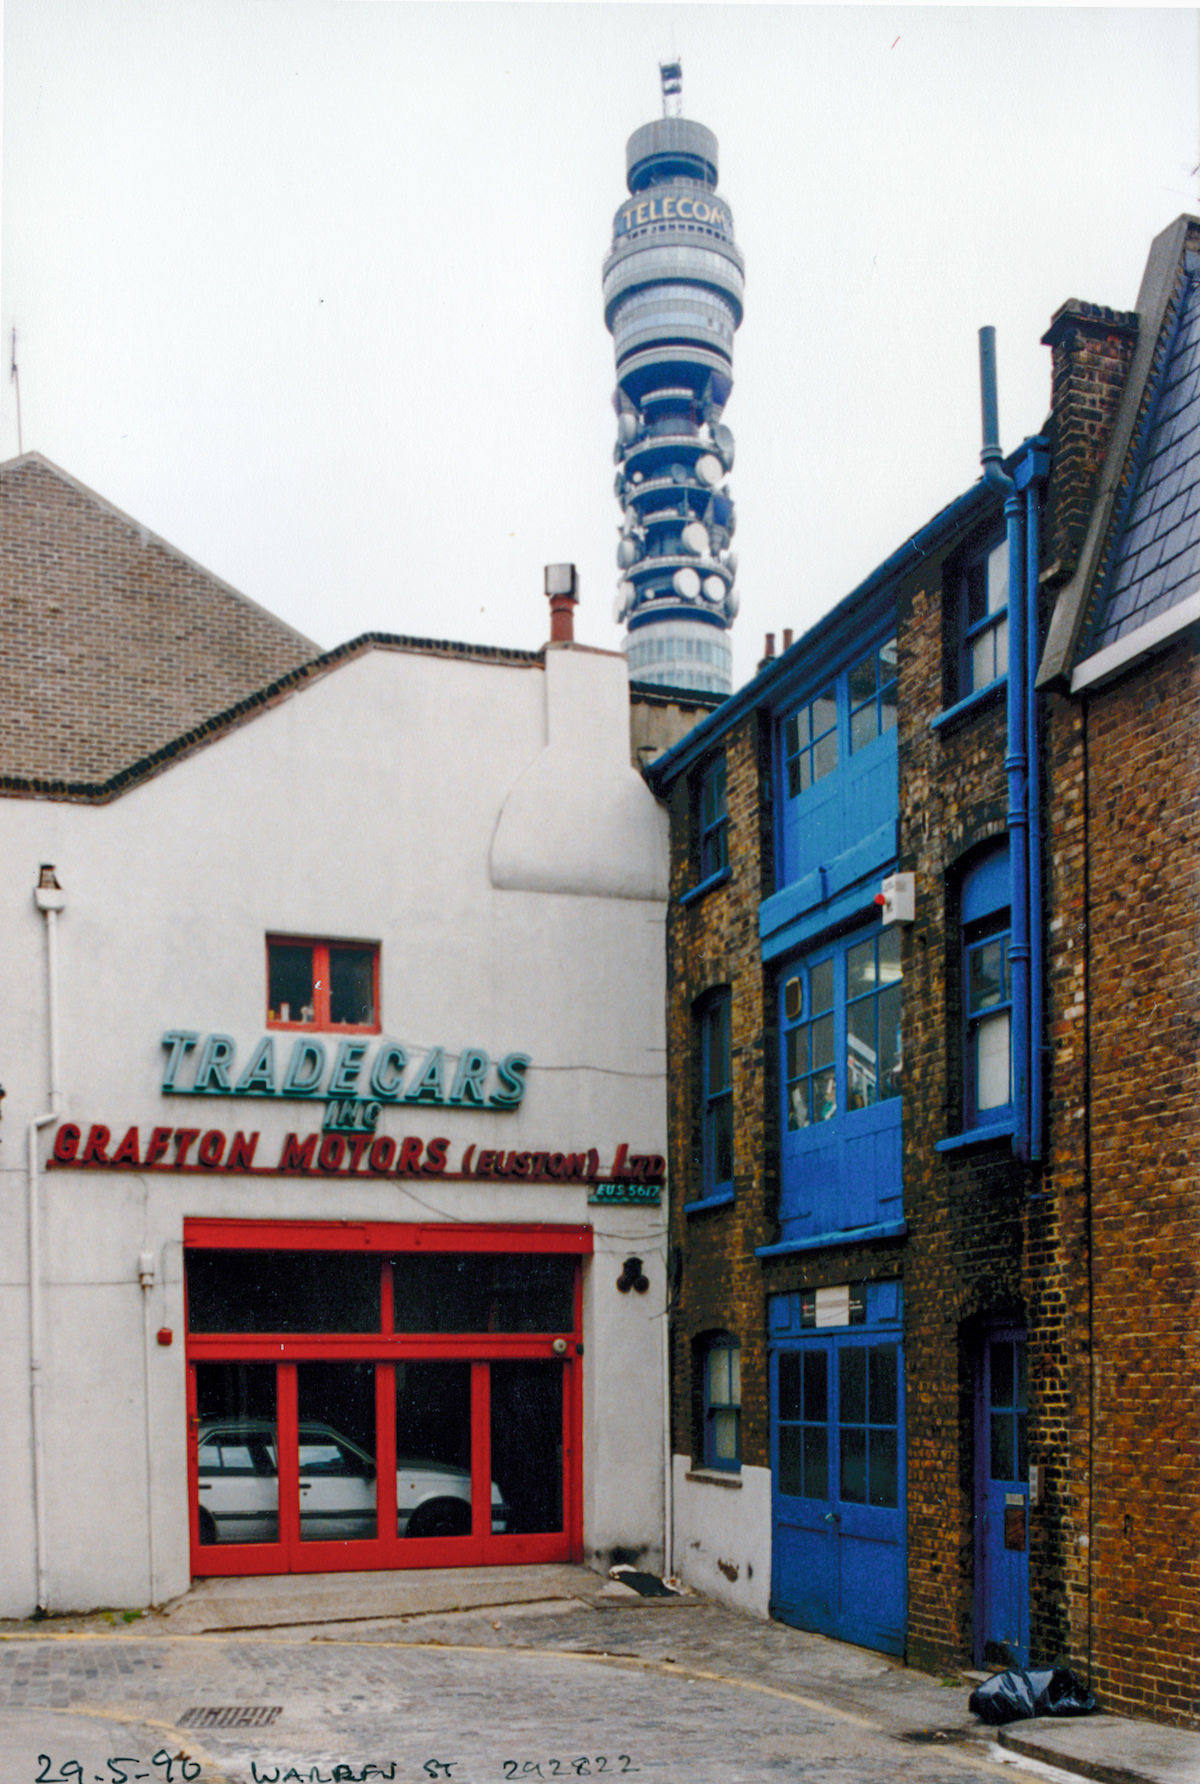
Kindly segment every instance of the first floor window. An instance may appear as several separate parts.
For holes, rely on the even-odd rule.
[[[962,891],[966,1126],[1001,1118],[1012,1105],[1012,1016],[1008,850],[1004,843],[979,857],[964,877]]]
[[[740,1426],[741,1406],[740,1347],[737,1340],[727,1334],[719,1334],[708,1341],[704,1351],[704,1431],[703,1458],[706,1466],[734,1471],[740,1467]]]
[[[902,1087],[900,930],[891,926],[833,945],[787,975],[784,982],[784,1068],[786,1091],[786,1126],[790,1133],[899,1096]]]
[[[346,1028],[378,1032],[378,944],[325,940],[267,937],[267,1024],[273,1027]]]
[[[732,1092],[731,1071],[731,1004],[727,989],[709,998],[701,1009],[699,1019],[701,1094],[701,1133],[702,1194],[711,1196],[731,1187],[733,1176]]]

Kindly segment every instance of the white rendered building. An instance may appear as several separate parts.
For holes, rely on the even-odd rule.
[[[0,1302],[0,1615],[168,1600],[196,1575],[619,1558],[662,1569],[664,1530],[664,915],[667,880],[666,818],[630,762],[630,697],[623,658],[563,641],[535,654],[371,637],[309,661],[185,734],[99,775],[5,773],[0,781],[0,1005],[4,1010]],[[54,472],[101,532],[132,524]],[[8,554],[6,602],[22,576],[34,608],[54,592]],[[91,723],[102,734],[118,696],[99,686]],[[114,577],[110,625],[121,633],[123,583]],[[31,700],[56,671],[30,668]]]

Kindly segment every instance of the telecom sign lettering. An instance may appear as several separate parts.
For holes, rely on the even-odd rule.
[[[628,203],[618,212],[614,228],[614,238],[635,230],[655,223],[680,221],[701,223],[724,234],[730,234],[730,217],[724,206],[715,201],[684,194],[670,193]]]

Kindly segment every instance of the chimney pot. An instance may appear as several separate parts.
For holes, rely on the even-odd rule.
[[[575,565],[571,562],[544,566],[544,588],[550,603],[551,621],[550,643],[570,643],[574,641],[574,627],[573,610],[578,601],[578,579]]]
[[[768,660],[772,659],[775,655],[775,635],[772,631],[765,634],[764,658]]]
[[[785,628],[782,635],[782,646],[784,653],[790,648],[793,643],[794,633],[792,628]]]

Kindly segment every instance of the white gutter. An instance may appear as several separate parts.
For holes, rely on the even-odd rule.
[[[35,905],[45,918],[46,934],[48,1059],[50,1110],[31,1119],[27,1131],[27,1232],[28,1237],[30,1390],[37,1611],[47,1611],[47,1590],[44,1433],[42,1411],[41,1299],[40,1187],[41,1173],[38,1136],[41,1129],[59,1118],[63,1107],[60,1085],[57,986],[57,916],[65,907],[65,896],[56,879],[52,866],[43,865],[34,894]]]

